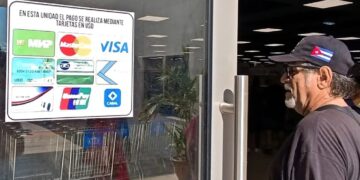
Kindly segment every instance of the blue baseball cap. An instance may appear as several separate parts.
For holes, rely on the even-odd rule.
[[[276,62],[284,63],[299,62],[307,62],[313,64],[317,66],[327,66],[331,68],[335,72],[347,76],[351,67],[355,64],[351,57],[351,54],[347,46],[341,41],[331,36],[309,36],[302,39],[289,54],[280,55],[272,56],[268,58]]]

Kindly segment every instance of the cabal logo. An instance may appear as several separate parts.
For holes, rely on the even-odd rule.
[[[119,107],[121,104],[121,93],[120,89],[106,89],[104,93],[104,106],[107,107]]]
[[[128,46],[127,42],[122,42],[124,43],[117,41],[106,41],[105,43],[101,43],[101,48],[102,52],[119,53],[128,53]]]
[[[73,35],[67,34],[60,39],[60,49],[63,54],[67,56],[75,56],[73,55],[85,56],[89,55],[91,52],[91,42],[90,38],[87,37],[82,35],[78,36],[77,37]]]
[[[92,88],[64,88],[60,104],[60,109],[63,110],[72,110],[87,109],[90,97],[91,89]]]

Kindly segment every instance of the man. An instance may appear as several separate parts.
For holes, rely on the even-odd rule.
[[[345,99],[346,103],[358,113],[360,114],[360,64],[357,64],[353,66],[350,71],[350,74],[353,75],[358,85],[357,90],[354,96],[350,97],[352,98]]]
[[[285,103],[288,108],[293,108],[304,117],[298,124],[295,131],[285,142],[279,153],[275,158],[270,172],[269,179],[278,180],[360,180],[360,116],[355,112],[345,103],[344,99],[352,96],[355,90],[355,82],[353,78],[347,77],[349,69],[354,65],[349,51],[345,44],[338,40],[332,37],[322,36],[310,36],[302,39],[290,54],[268,57],[274,61],[286,64],[285,73],[281,76],[281,81],[284,85],[286,91],[285,96]]]

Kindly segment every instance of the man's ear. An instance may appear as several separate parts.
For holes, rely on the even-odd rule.
[[[319,70],[318,86],[321,90],[322,89],[330,87],[332,81],[333,75],[333,73],[331,69],[329,68],[331,67],[326,66],[322,66]]]

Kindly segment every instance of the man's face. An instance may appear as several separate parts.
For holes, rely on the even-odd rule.
[[[308,108],[313,88],[316,87],[316,72],[315,70],[319,67],[307,66],[302,64],[296,63],[298,64],[289,64],[286,69],[281,78],[281,83],[283,83],[286,91],[285,96],[285,105],[289,108],[293,108],[300,114],[304,115]]]

